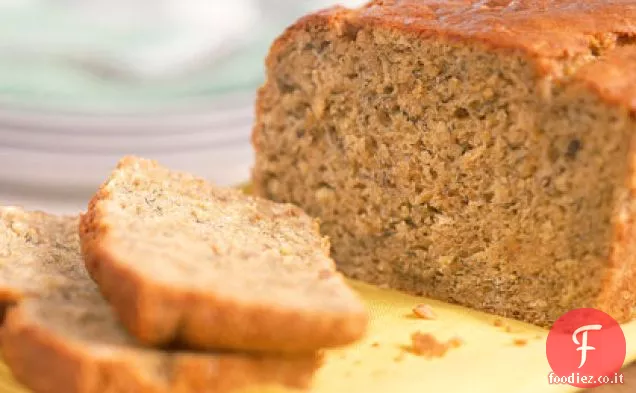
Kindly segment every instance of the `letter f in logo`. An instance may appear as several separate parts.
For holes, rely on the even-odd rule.
[[[587,351],[594,350],[597,348],[588,345],[588,332],[592,330],[601,330],[602,325],[599,324],[595,325],[589,325],[583,326],[575,330],[572,336],[573,342],[577,345],[581,345],[577,349],[577,351],[581,351],[581,362],[578,368],[581,368],[586,363],[587,357]],[[579,333],[582,333],[582,339],[580,343],[577,337]]]

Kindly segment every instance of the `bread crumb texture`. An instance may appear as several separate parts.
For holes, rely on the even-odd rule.
[[[0,345],[3,360],[7,363],[17,380],[36,393],[89,393],[109,391],[113,393],[228,392],[256,385],[272,385],[299,388],[307,387],[320,359],[312,353],[293,356],[247,354],[214,351],[207,353],[152,349],[141,345],[125,331],[85,270],[80,251],[78,232],[78,217],[59,217],[39,212],[28,212],[18,208],[0,207],[0,248],[3,252],[0,280],[0,294],[8,290],[17,295],[18,303],[9,308],[4,322]]]
[[[91,201],[81,223],[80,237],[87,268],[128,329],[140,340],[149,345],[166,345],[174,343],[200,349],[223,348],[283,352],[304,352],[352,343],[364,334],[367,322],[366,310],[356,294],[348,287],[329,255],[329,242],[319,234],[318,223],[296,206],[272,202],[247,195],[237,190],[217,187],[193,175],[168,169],[152,161],[134,157],[125,157]]]
[[[78,221],[76,217],[58,217],[39,212],[27,212],[18,207],[0,207],[0,302],[7,303],[12,303],[29,294],[41,295],[46,294],[54,294],[58,289],[71,286],[85,278],[85,269],[69,256],[73,256],[78,239],[77,232]]]
[[[308,16],[290,28],[274,43],[267,62],[267,81],[259,93],[253,139],[257,157],[253,173],[254,191],[273,200],[294,203],[320,219],[322,231],[331,238],[334,259],[347,276],[549,327],[566,310],[595,306],[622,321],[630,319],[636,299],[636,235],[633,223],[636,211],[632,140],[636,122],[629,112],[636,108],[636,23],[636,8],[629,1],[465,1],[401,0],[375,1],[357,10],[336,8]]]

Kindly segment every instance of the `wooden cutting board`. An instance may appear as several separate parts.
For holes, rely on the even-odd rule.
[[[547,377],[550,370],[545,354],[545,341],[547,331],[524,323],[503,319],[457,306],[382,289],[353,281],[352,286],[366,299],[372,318],[369,334],[364,340],[351,347],[327,352],[325,363],[315,378],[313,391],[317,393],[383,393],[387,392],[414,393],[570,393],[578,390],[566,385],[549,385]],[[410,335],[417,331],[433,334],[438,339],[444,341],[452,337],[459,337],[464,343],[458,348],[452,349],[442,358],[429,359],[414,355],[403,349],[410,344]],[[636,366],[625,369],[624,385],[606,386],[592,390],[593,393],[636,393]],[[0,364],[0,393],[28,393],[14,382],[5,366]],[[623,325],[627,341],[627,365],[636,359],[636,322]],[[412,307],[420,303],[429,304],[438,316],[436,320],[425,320],[412,317]],[[285,391],[275,388],[253,388],[249,393],[281,393]],[[515,345],[516,339],[527,340],[527,345]],[[502,321],[496,325],[495,319]]]

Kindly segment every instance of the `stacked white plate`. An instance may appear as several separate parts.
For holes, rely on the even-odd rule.
[[[145,116],[128,115],[90,116],[0,109],[0,204],[15,204],[62,213],[78,212],[85,208],[89,197],[104,180],[119,158],[130,153],[155,159],[170,167],[195,173],[222,185],[231,185],[247,180],[253,159],[250,138],[253,115],[253,93],[236,93],[209,103],[204,109]]]

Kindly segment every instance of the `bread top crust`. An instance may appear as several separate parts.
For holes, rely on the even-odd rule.
[[[594,90],[609,102],[620,104],[636,112],[636,69],[634,61],[636,57],[636,2],[629,0],[592,0],[583,2],[578,0],[374,0],[356,10],[336,7],[308,15],[289,28],[273,45],[268,61],[269,66],[274,63],[280,50],[299,32],[313,26],[321,26],[334,29],[342,35],[354,35],[361,27],[386,28],[416,35],[424,39],[432,38],[458,42],[478,43],[494,50],[516,51],[523,54],[536,66],[537,74],[550,80],[566,82],[571,81],[582,82]]]
[[[636,114],[636,45],[619,48],[596,61],[583,66],[579,71],[577,75],[578,79],[597,91],[599,95],[609,102],[616,104],[625,106]]]
[[[581,54],[589,54],[591,49],[599,41],[611,40],[636,34],[636,4],[629,0],[592,0],[583,2],[578,0],[457,0],[450,1],[432,0],[375,0],[359,10],[357,17],[369,21],[375,19],[380,23],[424,34],[439,35],[447,35],[453,37],[478,39],[496,46],[521,49],[538,56],[560,59]]]

